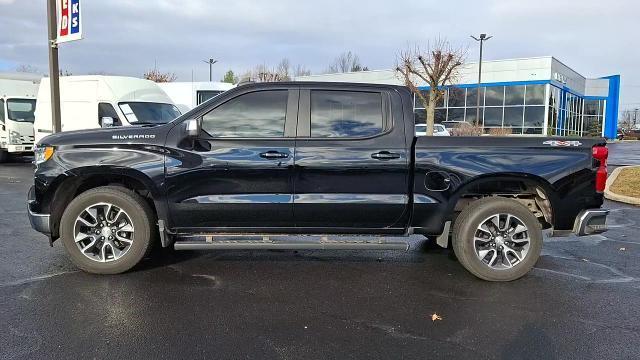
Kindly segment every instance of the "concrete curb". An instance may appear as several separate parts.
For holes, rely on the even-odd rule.
[[[618,194],[610,191],[610,188],[617,178],[622,170],[629,168],[639,167],[637,166],[622,166],[624,167],[619,167],[614,170],[608,178],[606,184],[606,188],[604,194],[605,198],[611,200],[625,203],[633,205],[640,206],[640,198],[631,197],[623,195]]]

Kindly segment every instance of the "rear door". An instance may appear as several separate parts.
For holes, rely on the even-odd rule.
[[[391,110],[392,99],[400,100],[398,94],[381,87],[349,87],[331,88],[326,86],[301,88],[299,118],[297,132],[295,162],[296,163],[294,209],[296,227],[307,228],[309,232],[322,232],[340,228],[356,232],[366,229],[395,228],[407,208],[410,155],[407,148],[402,118],[394,120],[394,112],[402,115],[402,111],[396,112]]]

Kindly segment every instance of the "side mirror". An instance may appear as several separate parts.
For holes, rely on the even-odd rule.
[[[101,120],[101,126],[104,128],[109,127],[113,127],[114,125],[114,119],[111,117],[102,117]]]
[[[200,125],[197,119],[191,119],[186,121],[185,122],[185,133],[187,137],[191,138],[195,138],[199,135],[200,131]]]

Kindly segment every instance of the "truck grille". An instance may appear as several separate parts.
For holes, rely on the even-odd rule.
[[[30,144],[34,143],[34,136],[21,136],[21,140],[22,144]]]

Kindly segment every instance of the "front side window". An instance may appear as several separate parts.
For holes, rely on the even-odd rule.
[[[0,99],[0,122],[4,122],[5,120],[5,109],[4,104],[5,106],[5,101],[2,99]]]
[[[223,91],[215,90],[204,90],[202,91],[197,91],[197,105],[199,105],[223,93]]]
[[[327,138],[338,137],[364,137],[376,135],[383,131],[382,97],[380,93],[372,92],[338,91],[317,91],[311,91],[311,137]]]
[[[19,122],[28,122],[33,123],[35,119],[36,99],[7,99],[7,113],[8,119]]]
[[[145,102],[123,102],[118,105],[125,116],[128,122],[133,125],[138,124],[164,124],[176,118],[181,115],[180,111],[172,104]]]
[[[98,108],[98,121],[101,127],[104,126],[103,121],[103,117],[109,117],[113,119],[113,126],[121,126],[122,124],[114,107],[109,103],[99,103]]]
[[[203,116],[202,121],[202,129],[210,135],[216,137],[246,137],[253,138],[284,137],[285,124],[288,96],[288,90],[268,90],[243,94],[224,103]]]

